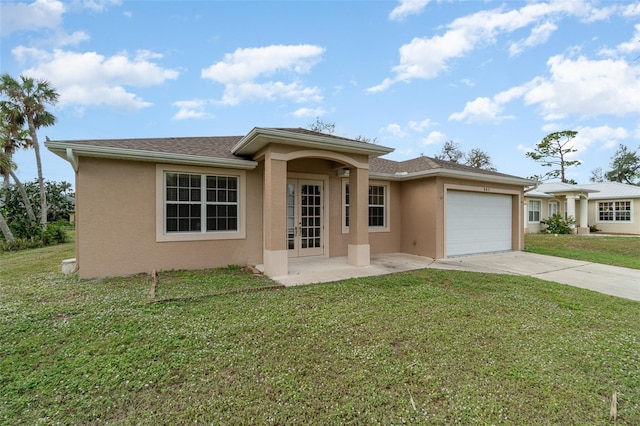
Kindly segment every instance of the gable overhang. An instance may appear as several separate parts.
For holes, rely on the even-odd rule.
[[[317,149],[352,154],[363,154],[372,157],[376,157],[390,153],[395,150],[392,148],[354,140],[324,136],[292,132],[284,130],[261,128],[257,127],[253,129],[234,146],[231,151],[234,155],[247,156],[252,156],[261,151],[270,144],[275,143],[290,145],[310,149]]]
[[[383,179],[395,181],[413,180],[431,177],[445,177],[462,179],[474,181],[515,185],[524,187],[534,185],[538,181],[512,176],[506,176],[477,173],[459,170],[455,170],[438,168],[430,170],[408,173],[409,172],[389,173],[382,173],[370,172],[370,178]]]
[[[90,157],[160,163],[165,163],[230,168],[236,169],[251,170],[257,166],[257,162],[250,160],[222,158],[205,156],[173,153],[139,150],[100,146],[85,145],[74,143],[69,143],[53,141],[48,141],[44,144],[51,152],[70,162],[76,172],[78,169],[78,157]]]

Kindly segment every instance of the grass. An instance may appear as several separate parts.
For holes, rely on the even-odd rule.
[[[573,259],[593,262],[636,269],[640,269],[640,236],[634,237],[606,236],[565,235],[539,234],[525,234],[525,251],[535,253]]]
[[[640,424],[640,303],[530,278],[454,271],[427,270],[272,291],[237,292],[274,284],[268,278],[246,275],[234,267],[208,271],[160,273],[156,290],[156,298],[192,298],[148,305],[152,280],[146,276],[86,281],[59,274],[60,260],[74,255],[70,244],[0,256],[0,424],[245,424],[609,424],[610,395],[618,391],[618,424]]]

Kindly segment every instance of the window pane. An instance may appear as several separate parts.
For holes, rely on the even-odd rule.
[[[166,185],[167,187],[172,186],[177,186],[178,178],[176,173],[166,173]]]

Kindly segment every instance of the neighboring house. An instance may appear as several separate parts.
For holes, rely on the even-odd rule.
[[[161,270],[210,268],[236,264],[262,264],[268,276],[287,276],[289,258],[346,256],[349,265],[369,266],[370,254],[400,252],[436,258],[468,254],[523,249],[524,188],[535,183],[530,180],[425,157],[399,162],[378,158],[393,151],[383,146],[300,129],[254,128],[246,136],[103,140],[47,141],[47,148],[70,162],[76,173],[76,257],[80,277],[103,277]]]
[[[525,232],[530,233],[537,233],[544,229],[545,225],[540,222],[546,220],[554,214],[561,214],[565,219],[572,218],[575,220],[575,225],[576,233],[589,233],[588,208],[588,200],[591,193],[597,192],[597,190],[588,188],[586,185],[575,185],[563,183],[544,183],[525,192]]]
[[[574,185],[561,183],[546,183],[525,192],[525,219],[526,225],[525,232],[539,233],[545,226],[539,222],[556,213],[561,214],[564,218],[573,217],[576,221],[576,233],[588,233],[591,225],[604,232],[617,233],[640,234],[640,187],[616,182],[599,183]]]
[[[636,234],[640,235],[640,187],[632,185],[615,182],[604,182],[602,183],[586,184],[581,186],[598,192],[589,195],[589,206],[588,210],[589,224],[604,232],[617,233]]]

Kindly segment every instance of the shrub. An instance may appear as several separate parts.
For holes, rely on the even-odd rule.
[[[550,217],[544,220],[540,220],[541,224],[547,225],[547,227],[541,231],[542,233],[555,234],[572,234],[573,230],[571,226],[575,224],[575,220],[572,216],[565,220],[560,214],[555,214]]]
[[[48,224],[44,230],[35,224],[26,223],[19,227],[17,232],[14,231],[16,238],[14,242],[0,241],[0,251],[16,251],[25,249],[36,248],[64,243],[68,241],[68,237],[67,226],[58,223]]]

